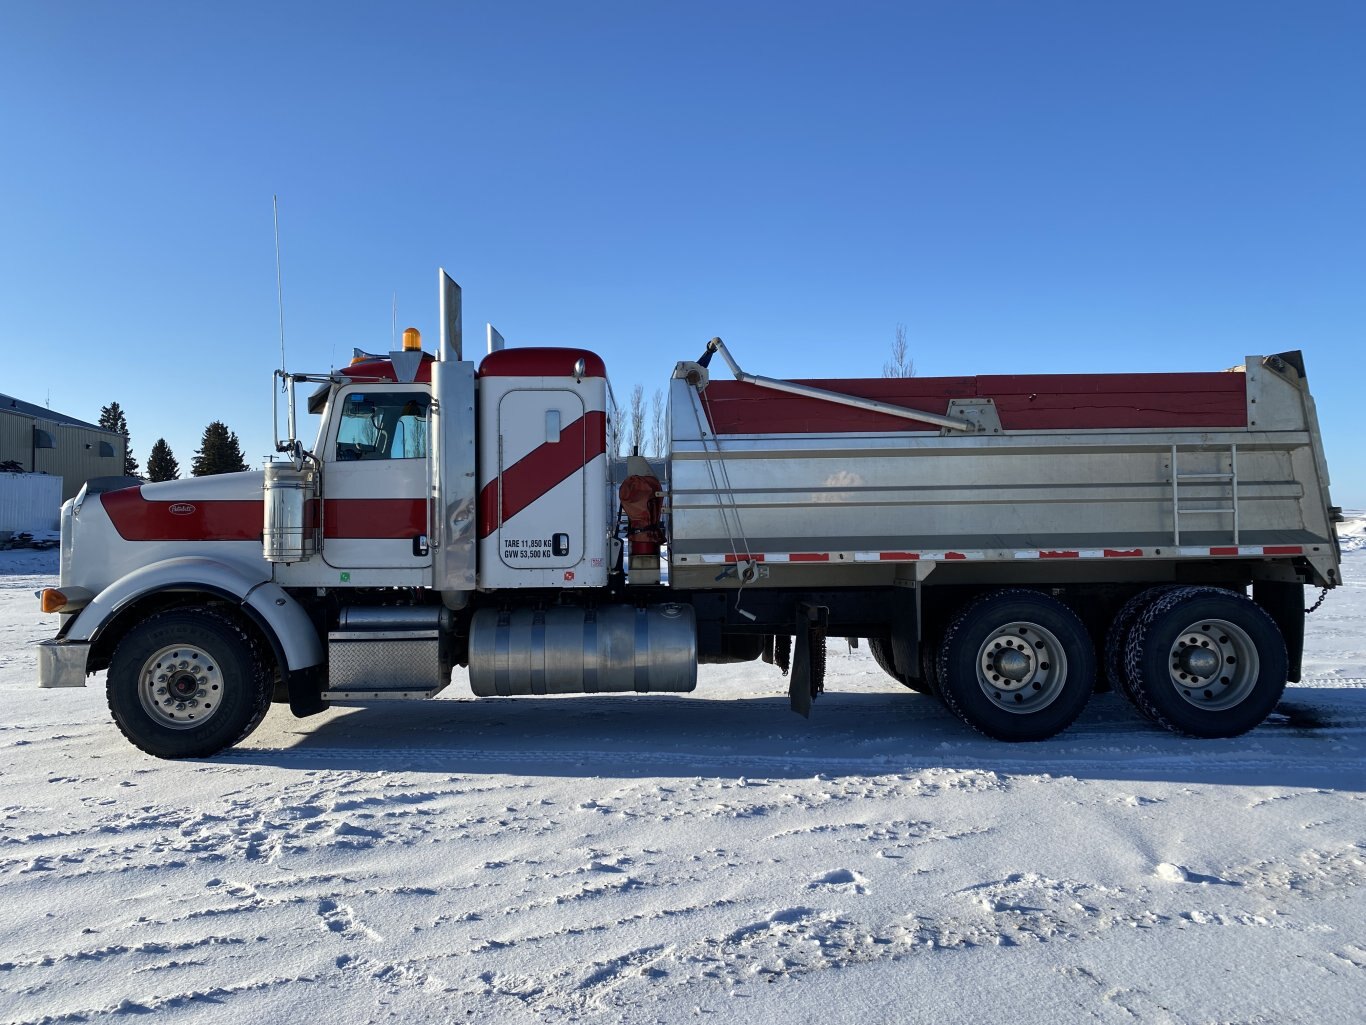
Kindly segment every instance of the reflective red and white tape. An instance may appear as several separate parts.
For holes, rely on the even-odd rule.
[[[1004,560],[1097,559],[1195,557],[1267,557],[1298,556],[1306,554],[1304,546],[1245,546],[1232,546],[1157,548],[1049,550],[1034,549],[1014,550],[869,551],[817,552],[709,553],[694,555],[674,555],[670,561],[679,564],[733,564],[738,562],[773,563],[863,563],[875,562]]]

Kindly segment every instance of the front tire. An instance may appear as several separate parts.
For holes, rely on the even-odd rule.
[[[1003,741],[1030,741],[1046,739],[1066,729],[1082,711],[1094,687],[1096,664],[1094,647],[1084,625],[1074,612],[1046,594],[1026,589],[1004,589],[973,600],[955,616],[944,633],[938,660],[940,694],[949,709],[980,732]]]
[[[1272,618],[1246,595],[1207,587],[1184,587],[1164,593],[1142,610],[1129,631],[1125,648],[1125,685],[1136,706],[1150,719],[1172,731],[1203,738],[1235,737],[1258,726],[1279,703],[1286,684],[1288,660],[1284,639]]]
[[[210,756],[234,745],[255,729],[269,707],[273,680],[255,642],[234,620],[209,609],[167,611],[154,615],[128,632],[113,653],[107,676],[107,700],[114,720],[128,740],[146,753],[168,759]]]

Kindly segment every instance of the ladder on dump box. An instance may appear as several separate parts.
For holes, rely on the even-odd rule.
[[[1217,515],[1230,515],[1232,519],[1232,543],[1238,546],[1240,528],[1238,495],[1237,448],[1236,443],[1229,446],[1229,472],[1211,473],[1180,473],[1178,466],[1178,445],[1172,445],[1170,452],[1171,482],[1174,544],[1179,546],[1181,542],[1181,522],[1183,517]],[[1228,505],[1196,508],[1182,505],[1182,485],[1210,482],[1226,482],[1229,488]],[[1187,501],[1214,501],[1218,499],[1195,499],[1187,497]]]

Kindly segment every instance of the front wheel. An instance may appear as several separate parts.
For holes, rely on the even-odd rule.
[[[210,609],[168,611],[153,616],[128,632],[113,654],[107,676],[107,700],[116,723],[129,741],[145,752],[163,758],[207,757],[235,744],[256,728],[269,706],[273,681],[254,642],[236,622]]]
[[[1260,724],[1279,702],[1286,684],[1288,659],[1283,637],[1271,617],[1244,594],[1210,588],[1182,587],[1164,593],[1146,607],[1136,619],[1126,638],[1124,671],[1129,695],[1146,716],[1170,730],[1198,737],[1214,738],[1238,736]]]
[[[961,610],[945,630],[938,658],[939,691],[949,709],[980,732],[1003,741],[1043,740],[1062,731],[1079,716],[1095,686],[1096,662],[1093,645],[1085,626],[1072,610],[1043,593],[1025,589],[1008,589],[981,596]]]

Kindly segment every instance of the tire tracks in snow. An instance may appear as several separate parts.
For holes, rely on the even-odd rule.
[[[1281,751],[1260,756],[1165,751],[1148,754],[1118,751],[1101,756],[1060,755],[1005,758],[991,754],[941,755],[917,760],[887,754],[862,757],[688,751],[624,753],[598,749],[552,749],[509,751],[471,748],[380,748],[310,747],[295,749],[258,749],[224,756],[257,762],[265,754],[273,764],[290,765],[337,762],[358,763],[380,768],[414,768],[428,766],[447,772],[454,766],[542,766],[553,770],[532,775],[562,775],[561,769],[572,764],[586,776],[610,775],[603,767],[650,765],[665,770],[658,774],[696,774],[691,770],[711,770],[733,777],[737,768],[754,777],[761,768],[779,778],[799,768],[816,774],[911,775],[932,767],[968,771],[979,769],[1022,775],[1051,773],[1107,775],[1105,770],[1118,771],[1125,779],[1147,767],[1170,769],[1177,765],[1228,773],[1291,768],[1304,772],[1339,774],[1359,768],[1366,775],[1366,755],[1347,755],[1324,758],[1299,758]],[[1330,729],[1325,734],[1366,732],[1366,725],[1348,730]],[[1209,742],[1182,740],[1196,748]]]

